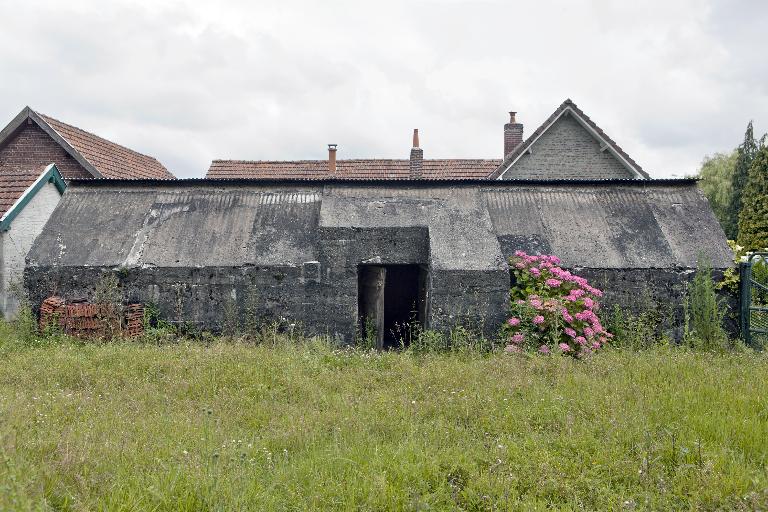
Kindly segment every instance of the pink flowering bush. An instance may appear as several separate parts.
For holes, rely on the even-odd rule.
[[[576,357],[583,357],[602,347],[612,336],[603,326],[598,315],[599,299],[603,295],[602,291],[591,286],[587,280],[559,267],[560,261],[555,255],[530,255],[518,250],[510,260],[515,282],[510,292],[510,316],[502,328],[505,337],[508,341],[505,352],[517,353],[527,349],[546,354],[558,352]]]

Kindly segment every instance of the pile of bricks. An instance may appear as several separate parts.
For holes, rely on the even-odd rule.
[[[39,321],[40,329],[43,330],[55,324],[59,328],[63,330],[66,314],[66,303],[64,299],[60,297],[52,296],[43,301],[40,308],[40,319]]]
[[[144,308],[143,304],[131,304],[127,306],[124,317],[125,321],[125,332],[130,337],[134,337],[142,335],[144,331]]]
[[[77,302],[67,303],[65,299],[53,296],[46,299],[41,303],[39,324],[42,331],[54,326],[69,335],[82,338],[99,338],[119,336],[126,336],[133,337],[142,335],[144,331],[144,306],[140,304],[131,304],[126,307],[124,315],[112,304],[94,304],[86,302]]]

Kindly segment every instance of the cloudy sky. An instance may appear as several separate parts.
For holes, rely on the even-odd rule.
[[[502,157],[502,128],[509,110],[517,110],[528,135],[567,97],[573,100],[655,178],[695,173],[704,155],[736,147],[750,118],[760,134],[768,129],[768,2],[696,0],[486,1],[439,0],[335,1],[285,0],[229,2],[149,1],[0,1],[0,120],[8,123],[25,105],[156,157],[180,177],[202,177],[212,158],[261,159],[325,159],[327,142],[339,143],[339,158],[362,157],[408,158],[412,128],[419,128],[426,157]]]

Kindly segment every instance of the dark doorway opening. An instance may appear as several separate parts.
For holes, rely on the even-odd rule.
[[[426,315],[426,280],[427,272],[420,265],[361,265],[358,269],[358,313],[361,336],[373,337],[376,349],[385,349],[398,348],[409,343],[414,330],[424,327]]]

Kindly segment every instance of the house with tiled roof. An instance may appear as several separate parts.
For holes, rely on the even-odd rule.
[[[649,179],[649,175],[631,158],[591,119],[568,98],[527,139],[523,138],[523,124],[516,122],[516,112],[510,112],[510,122],[504,125],[504,146],[503,159],[424,159],[424,152],[419,143],[418,130],[414,130],[410,159],[337,159],[337,145],[329,144],[328,160],[287,160],[283,161],[213,160],[205,177],[219,179],[269,179],[340,180],[424,180],[560,180]]]
[[[124,179],[174,179],[173,175],[156,159],[120,145],[84,130],[35,111],[26,106],[0,133],[0,312],[5,316],[13,315],[18,304],[11,289],[21,280],[26,253],[55,208],[68,180],[93,178]]]

